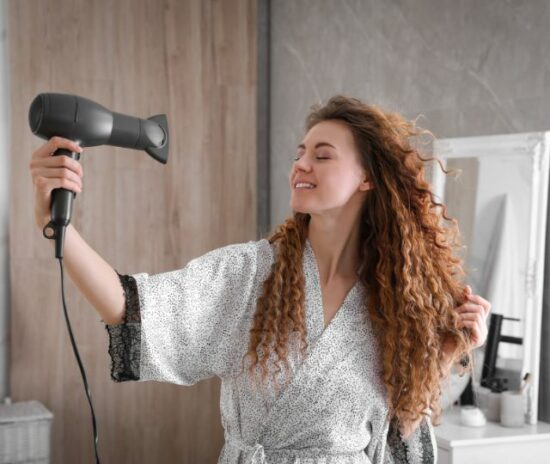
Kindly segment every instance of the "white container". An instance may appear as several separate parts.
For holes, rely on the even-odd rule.
[[[462,425],[473,427],[478,427],[486,425],[486,418],[482,410],[475,406],[471,405],[466,405],[461,407],[460,421]]]
[[[479,386],[474,387],[475,397],[475,402],[480,409],[484,411],[485,411],[487,403],[487,397],[490,392],[490,389],[479,385]]]
[[[9,404],[0,404],[0,464],[22,464],[26,463],[41,464],[49,464],[51,448],[51,426],[53,414],[38,401],[28,401]]]
[[[509,390],[501,393],[502,396],[501,401],[501,425],[508,427],[523,427],[525,423],[525,395],[517,390]]]
[[[489,391],[486,398],[486,402],[484,411],[486,416],[487,420],[497,422],[501,421],[501,414],[502,392],[495,392]]]

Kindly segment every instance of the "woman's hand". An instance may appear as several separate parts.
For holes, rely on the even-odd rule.
[[[492,304],[480,296],[472,293],[471,287],[468,284],[465,289],[466,302],[455,309],[459,312],[460,318],[459,327],[465,327],[470,329],[470,339],[472,342],[474,348],[482,346],[485,342],[487,338],[488,330],[486,321]]]
[[[62,148],[81,153],[82,149],[76,142],[60,137],[54,136],[33,152],[29,167],[34,188],[34,199],[35,221],[40,230],[49,222],[51,214],[51,196],[53,190],[57,188],[64,188],[78,193],[82,192],[82,184],[83,170],[81,164],[77,161],[67,156],[51,156],[57,149]]]
[[[464,303],[455,309],[459,314],[459,328],[468,328],[470,333],[470,338],[473,348],[476,348],[483,345],[487,339],[488,330],[486,322],[491,306],[490,302],[477,295],[472,294],[471,286],[467,285],[464,290],[466,299]],[[443,370],[447,375],[450,371],[451,366],[454,361],[451,356],[455,349],[455,345],[454,340],[448,336],[443,340],[442,347],[442,364]]]

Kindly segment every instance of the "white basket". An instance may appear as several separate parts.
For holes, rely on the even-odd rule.
[[[50,464],[51,428],[53,414],[38,401],[28,401],[9,404],[0,404],[0,464],[21,464],[25,463],[40,464]]]

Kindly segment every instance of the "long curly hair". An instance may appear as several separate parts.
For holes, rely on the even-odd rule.
[[[459,366],[461,376],[472,368],[471,343],[466,328],[459,328],[458,314],[454,309],[464,302],[463,260],[453,252],[461,247],[457,220],[449,217],[445,205],[437,202],[425,177],[425,162],[437,160],[443,171],[448,174],[438,157],[421,156],[421,136],[428,134],[434,139],[432,132],[416,127],[416,121],[410,122],[398,113],[385,111],[374,105],[368,105],[355,98],[336,94],[323,106],[317,104],[312,106],[306,120],[306,132],[321,121],[335,120],[344,121],[351,130],[362,163],[374,187],[367,192],[361,212],[359,247],[358,251],[361,265],[359,277],[367,290],[365,305],[380,346],[383,380],[386,387],[390,416],[404,430],[418,423],[429,407],[433,423],[438,425],[440,416],[441,381],[450,371],[443,368],[442,347],[444,340],[454,342],[453,362],[461,359],[471,361]],[[302,261],[310,214],[295,212],[267,238],[276,247],[276,258],[269,276],[263,283],[263,292],[258,299],[251,329],[247,356],[252,360],[249,369],[252,374],[259,371],[264,382],[269,369],[267,364],[272,354],[277,358],[277,373],[282,360],[288,366],[287,356],[289,336],[299,334],[302,358],[306,352],[305,300]]]

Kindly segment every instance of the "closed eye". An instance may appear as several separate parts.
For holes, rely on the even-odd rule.
[[[316,157],[316,159],[323,159],[321,160],[327,159],[331,159],[328,157]],[[299,156],[296,156],[294,159],[294,161],[298,161],[299,160]]]

